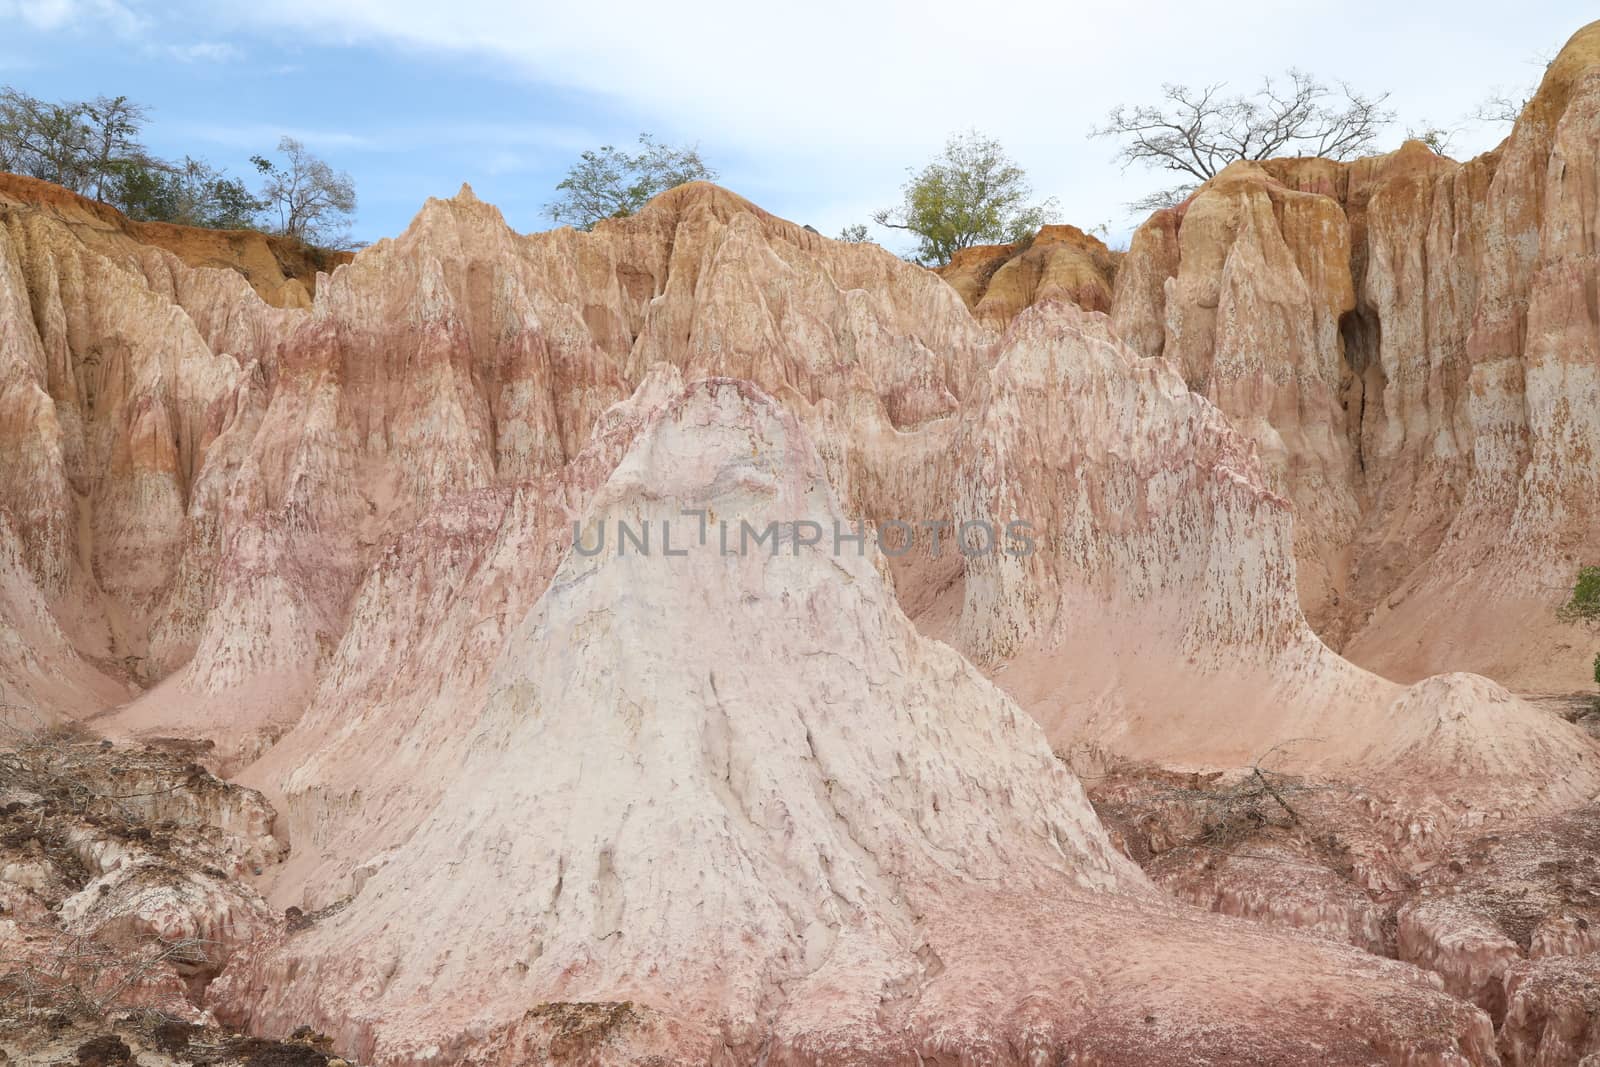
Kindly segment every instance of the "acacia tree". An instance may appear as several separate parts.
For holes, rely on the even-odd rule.
[[[1406,135],[1407,139],[1420,141],[1436,154],[1444,156],[1449,154],[1458,131],[1453,129],[1437,126],[1425,120],[1420,126],[1407,128]]]
[[[311,154],[300,140],[285,135],[279,140],[278,150],[285,159],[281,165],[260,155],[252,156],[251,161],[266,179],[260,195],[268,210],[277,216],[276,232],[322,247],[342,247],[350,242],[348,225],[356,209],[357,199],[353,181],[348,173],[335,170],[323,160]]]
[[[1253,94],[1227,95],[1224,82],[1197,89],[1165,83],[1160,104],[1117,107],[1110,112],[1106,124],[1091,131],[1091,136],[1121,139],[1118,157],[1125,167],[1134,163],[1187,176],[1182,184],[1150,195],[1129,207],[1146,210],[1176,204],[1232,162],[1288,155],[1347,160],[1370,150],[1379,131],[1393,121],[1394,113],[1383,108],[1390,94],[1367,96],[1340,82],[1337,93],[1310,74],[1291,68],[1281,80],[1267,77]]]
[[[663,191],[691,181],[715,181],[718,173],[701,159],[698,146],[676,147],[659,143],[649,133],[638,136],[642,150],[633,154],[610,145],[584,152],[556,188],[559,198],[545,207],[545,214],[557,223],[588,231],[602,219],[626,217],[638,211],[649,199]]]
[[[913,258],[926,266],[947,263],[956,251],[978,244],[1027,241],[1043,224],[1054,220],[1056,204],[1053,198],[1034,205],[1025,172],[1010,159],[998,141],[971,130],[950,136],[942,153],[904,184],[902,205],[874,213],[873,220],[877,225],[910,231],[919,240]]]

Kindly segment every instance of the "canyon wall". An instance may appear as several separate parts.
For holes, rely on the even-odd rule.
[[[1594,409],[1600,329],[1595,308],[1597,159],[1593,132],[1600,112],[1600,31],[1592,26],[1577,33],[1553,62],[1504,145],[1462,164],[1411,141],[1395,152],[1344,164],[1305,158],[1233,164],[1177,207],[1158,212],[1138,229],[1116,267],[1111,312],[1115,331],[1143,356],[1166,358],[1258,448],[1273,489],[1294,503],[1297,575],[1302,606],[1319,635],[1362,665],[1403,682],[1448,669],[1478,671],[1518,687],[1567,691],[1588,682],[1590,656],[1553,614],[1581,566],[1600,558],[1600,525],[1592,521],[1600,470]],[[1025,306],[1058,295],[1101,310],[1098,286],[1074,294],[1006,281],[1039,276],[1026,262],[1050,254],[1003,247],[968,250],[943,271],[990,327],[1004,328]]]

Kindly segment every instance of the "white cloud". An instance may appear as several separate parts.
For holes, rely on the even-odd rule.
[[[145,27],[148,21],[118,0],[0,0],[0,22],[16,18],[35,30],[52,31],[88,23],[108,28],[119,37],[136,37]]]
[[[178,120],[163,124],[163,130],[169,137],[255,151],[274,150],[281,136],[293,137],[312,149],[365,149],[375,147],[377,142],[372,136],[339,130],[282,127],[266,123],[218,123]]]
[[[236,60],[242,57],[241,51],[233,45],[225,42],[198,42],[184,45],[168,45],[165,51],[174,58],[184,62],[226,62]]]
[[[34,29],[51,30],[59,28],[73,19],[77,5],[73,0],[0,0],[0,19],[19,19]]]

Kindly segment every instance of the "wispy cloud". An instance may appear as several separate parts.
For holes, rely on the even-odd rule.
[[[240,49],[227,42],[206,41],[180,45],[167,45],[164,49],[166,53],[183,62],[226,62],[240,59],[243,55]]]
[[[16,18],[35,30],[54,31],[89,22],[110,30],[119,37],[132,37],[142,32],[148,24],[148,19],[118,0],[0,0],[0,22]]]
[[[177,137],[232,148],[262,149],[274,147],[282,136],[292,137],[310,147],[320,149],[372,149],[379,143],[371,136],[336,130],[279,126],[266,123],[249,123],[227,124],[189,121],[179,119],[163,125],[166,132]]]
[[[275,144],[281,136],[291,136],[313,148],[325,150],[351,150],[375,153],[414,153],[422,150],[455,148],[480,149],[487,154],[491,173],[507,173],[532,168],[537,162],[525,149],[551,153],[573,153],[593,146],[594,134],[578,127],[534,122],[433,122],[377,128],[359,133],[336,129],[275,126],[268,123],[236,123],[197,122],[179,119],[166,124],[166,130],[173,135],[233,148],[249,148]]]
[[[157,18],[142,10],[137,0],[0,0],[0,25],[9,20],[15,20],[36,31],[47,33],[68,33],[88,30],[131,42],[147,54],[186,63],[231,61],[241,57],[242,53],[235,45],[223,41],[209,40],[179,43],[161,39],[164,27]]]
[[[36,30],[56,30],[73,19],[76,5],[73,0],[0,0],[0,19],[19,19]]]

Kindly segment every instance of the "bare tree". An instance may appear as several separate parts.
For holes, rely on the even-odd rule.
[[[258,154],[250,159],[266,180],[260,196],[277,215],[276,232],[322,247],[342,247],[350,242],[348,224],[356,209],[357,197],[353,181],[348,173],[335,170],[323,160],[311,154],[300,140],[285,135],[279,142],[278,150],[285,158],[282,166]]]
[[[1554,62],[1555,54],[1550,52],[1538,52],[1525,61],[1539,70],[1540,76],[1519,90],[1508,90],[1499,85],[1479,103],[1467,117],[1471,121],[1487,124],[1514,124],[1536,92],[1544,74]]]
[[[1190,180],[1129,206],[1147,209],[1175,204],[1235,160],[1260,160],[1287,155],[1346,160],[1371,149],[1378,132],[1395,118],[1385,107],[1389,94],[1366,96],[1340,81],[1337,92],[1307,72],[1291,68],[1280,81],[1267,76],[1253,94],[1226,95],[1224,82],[1197,89],[1166,83],[1161,104],[1117,107],[1090,135],[1123,140],[1118,156],[1125,166],[1135,163],[1188,176]]]
[[[1468,116],[1475,121],[1488,124],[1514,124],[1532,96],[1532,89],[1514,95],[1498,89],[1483,99]]]

